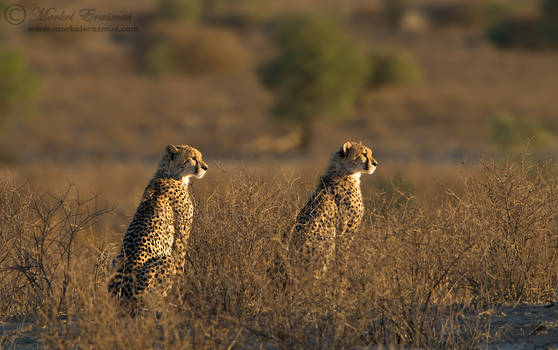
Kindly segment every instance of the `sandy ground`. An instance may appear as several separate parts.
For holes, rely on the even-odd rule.
[[[24,318],[13,318],[8,320],[0,321],[0,348],[5,349],[10,349],[33,350],[42,348],[35,338],[36,330],[32,321]]]
[[[480,347],[481,349],[494,350],[498,349],[505,350],[534,349],[558,349],[558,304],[546,304],[544,305],[528,305],[506,306],[494,312],[486,312],[486,317],[491,319],[490,338],[488,343]],[[34,336],[38,330],[33,327],[32,322],[24,319],[13,319],[0,322],[0,347],[4,349],[16,349],[33,350],[42,348]],[[376,349],[383,348],[388,349],[392,347],[376,347]]]
[[[486,348],[507,350],[512,349],[558,349],[558,304],[544,305],[521,305],[504,307],[500,310],[491,315],[491,332],[494,336]]]

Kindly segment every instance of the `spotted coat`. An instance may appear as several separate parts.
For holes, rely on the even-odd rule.
[[[359,227],[364,213],[364,208],[360,184],[360,177],[362,173],[371,174],[376,170],[377,162],[372,156],[371,150],[360,143],[346,142],[340,149],[333,154],[328,168],[325,173],[320,179],[317,187],[306,204],[297,216],[295,225],[290,237],[284,236],[283,241],[287,248],[287,252],[291,274],[295,274],[308,271],[317,279],[321,278],[330,267],[332,260],[335,256],[346,256],[346,251],[352,242],[353,234]],[[279,266],[275,266],[274,273],[283,274],[281,283],[285,286],[286,282],[285,272],[289,269]]]
[[[123,305],[128,307],[131,313],[135,314],[135,308],[143,304],[147,297],[160,301],[170,290],[175,276],[183,272],[187,244],[192,224],[194,208],[188,192],[189,177],[193,176],[199,178],[203,177],[207,168],[200,152],[190,146],[177,146],[169,145],[156,173],[146,188],[140,203],[124,237],[120,253],[113,261],[115,272],[108,285],[109,292],[120,300]]]

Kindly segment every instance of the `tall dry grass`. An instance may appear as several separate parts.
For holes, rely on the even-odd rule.
[[[367,209],[362,227],[355,235],[351,249],[345,253],[348,264],[335,264],[325,279],[309,284],[304,276],[296,276],[298,281],[283,291],[275,291],[266,270],[275,251],[281,248],[279,236],[291,228],[297,211],[311,192],[315,181],[314,177],[247,171],[235,172],[222,169],[219,176],[193,183],[196,211],[184,276],[176,281],[176,288],[163,309],[134,319],[120,317],[106,290],[106,282],[111,258],[120,242],[111,241],[103,231],[112,218],[104,208],[95,207],[94,200],[84,203],[72,190],[59,196],[43,196],[4,179],[1,184],[0,235],[4,248],[0,257],[0,307],[4,315],[33,315],[36,337],[49,348],[261,348],[344,348],[377,344],[403,344],[427,348],[474,348],[491,341],[490,322],[482,313],[504,303],[551,301],[555,299],[558,265],[555,167],[551,164],[487,163],[461,177],[460,184],[429,197],[419,198],[397,187],[384,190],[364,187]]]

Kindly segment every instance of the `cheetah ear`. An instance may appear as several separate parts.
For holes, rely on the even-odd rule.
[[[174,156],[179,153],[179,151],[177,147],[173,145],[169,145],[166,147],[166,151],[170,156],[171,161],[173,158],[174,160]]]
[[[343,144],[339,151],[339,155],[342,157],[346,157],[348,154],[348,153],[352,146],[352,143],[349,141],[348,141]]]

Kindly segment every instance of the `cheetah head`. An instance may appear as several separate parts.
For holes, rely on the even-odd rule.
[[[185,145],[167,145],[165,153],[160,163],[158,173],[176,179],[181,179],[187,184],[190,177],[201,178],[204,176],[208,168],[206,163],[203,160],[201,152],[191,146]]]
[[[348,141],[344,143],[338,151],[334,152],[330,165],[330,171],[332,171],[338,175],[354,175],[359,177],[363,173],[368,174],[372,174],[376,169],[378,162],[373,158],[371,149],[361,143],[351,142]]]

